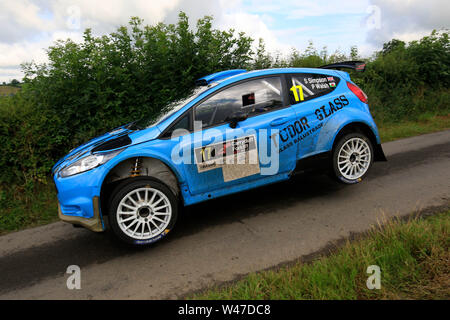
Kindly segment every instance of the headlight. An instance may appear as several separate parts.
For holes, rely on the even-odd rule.
[[[125,149],[120,149],[122,150],[117,150],[112,152],[104,153],[100,154],[90,155],[79,160],[60,171],[59,175],[64,178],[90,170],[99,166],[105,163],[117,155]]]

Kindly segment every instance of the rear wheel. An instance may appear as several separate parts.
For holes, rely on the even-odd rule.
[[[364,135],[360,133],[350,133],[341,138],[336,145],[333,151],[332,163],[334,176],[339,181],[346,184],[352,184],[360,182],[366,175],[373,162],[373,148],[369,139]]]
[[[144,178],[138,178],[132,180],[126,181],[117,186],[111,196],[109,215],[110,226],[115,235],[125,242],[135,245],[147,245],[163,238],[173,227],[177,218],[177,201],[175,196],[166,185],[160,182],[152,179]]]

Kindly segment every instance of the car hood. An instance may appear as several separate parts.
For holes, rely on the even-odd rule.
[[[156,126],[147,128],[142,130],[133,128],[132,123],[130,123],[114,129],[111,131],[92,139],[76,148],[72,149],[69,153],[58,161],[52,168],[52,174],[69,165],[81,158],[92,152],[96,152],[100,148],[102,152],[108,150],[108,145],[112,145],[110,149],[115,149],[113,141],[129,139],[129,141],[124,145],[128,146],[154,139],[159,135],[160,131]]]

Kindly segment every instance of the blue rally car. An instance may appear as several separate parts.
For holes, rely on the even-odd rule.
[[[385,161],[378,130],[370,113],[366,94],[351,81],[349,74],[335,69],[348,68],[363,72],[366,64],[356,61],[324,66],[320,68],[288,68],[251,71],[241,70],[229,70],[209,75],[197,81],[197,87],[189,97],[164,108],[160,117],[151,123],[140,121],[125,125],[92,140],[73,150],[53,167],[54,180],[58,192],[59,216],[61,220],[99,232],[106,230],[105,219],[114,234],[127,243],[138,245],[146,245],[161,239],[174,227],[180,207],[288,179],[295,173],[313,168],[328,172],[339,181],[346,184],[358,183],[365,177],[373,161]]]

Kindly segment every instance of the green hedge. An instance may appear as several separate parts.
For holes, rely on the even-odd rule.
[[[431,35],[423,38],[419,41],[413,41],[407,46],[403,41],[393,40],[385,44],[383,50],[375,56],[373,60],[368,63],[366,72],[356,77],[355,80],[369,96],[371,108],[376,118],[383,121],[396,121],[404,119],[414,119],[423,113],[444,113],[449,111],[450,59],[449,35],[447,31],[439,33],[434,30]]]

